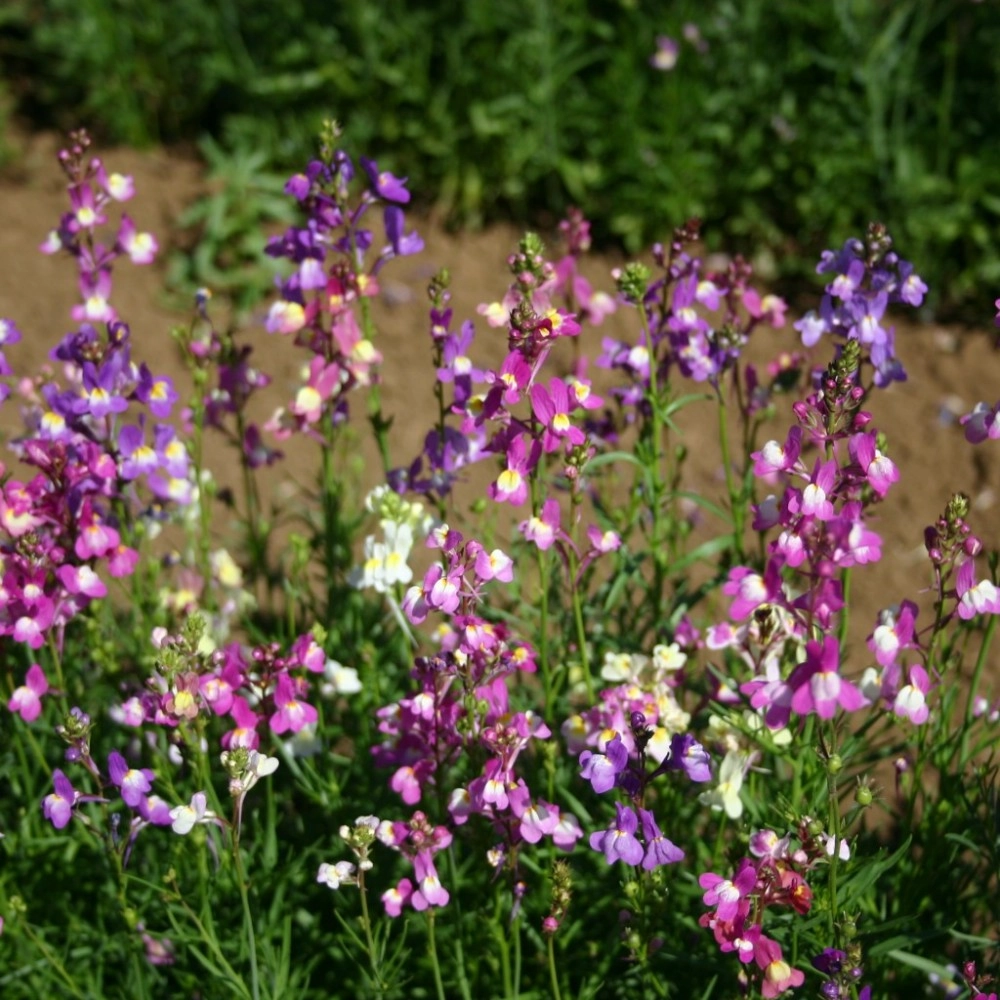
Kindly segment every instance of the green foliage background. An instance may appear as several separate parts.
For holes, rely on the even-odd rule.
[[[807,269],[820,248],[860,232],[869,219],[881,218],[932,285],[932,305],[945,314],[963,306],[982,321],[1000,285],[1000,181],[994,167],[1000,153],[1000,5],[994,0],[681,0],[653,3],[640,0],[471,0],[458,6],[433,0],[222,0],[214,4],[182,0],[12,0],[0,18],[0,92],[32,125],[69,127],[84,123],[105,140],[135,144],[193,142],[208,136],[235,156],[261,154],[275,171],[297,166],[312,152],[321,119],[333,116],[347,125],[350,145],[409,177],[418,197],[444,205],[457,222],[476,223],[507,214],[545,225],[573,202],[593,216],[598,237],[637,249],[693,214],[704,218],[711,245],[734,251],[763,251]],[[704,46],[683,41],[675,70],[661,73],[648,64],[658,33],[680,39],[684,24],[696,24]],[[781,264],[780,277],[795,277],[794,265]]]

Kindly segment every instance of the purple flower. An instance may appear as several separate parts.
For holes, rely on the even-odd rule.
[[[689,733],[672,735],[670,753],[667,762],[668,769],[685,771],[689,779],[694,782],[706,782],[712,779],[711,759],[704,747]]]
[[[369,178],[377,194],[385,200],[399,204],[407,204],[410,200],[410,192],[405,188],[406,178],[401,179],[386,171],[379,172],[376,161],[361,156],[359,161]]]
[[[631,808],[616,803],[617,817],[608,829],[591,834],[589,841],[591,847],[604,853],[607,863],[612,864],[619,859],[633,866],[639,865],[643,861],[644,848],[635,835],[639,820]]]
[[[53,773],[54,792],[47,795],[43,801],[43,812],[45,817],[50,820],[56,829],[63,829],[70,821],[72,814],[72,810],[77,798],[77,793],[69,780],[61,770],[57,768]]]
[[[643,835],[646,845],[646,850],[642,862],[642,867],[647,870],[652,870],[662,865],[680,862],[685,856],[684,851],[675,845],[662,834],[651,812],[641,808],[639,812],[642,825]]]
[[[112,751],[109,755],[109,773],[112,783],[121,790],[123,800],[132,808],[138,808],[151,788],[151,782],[154,777],[154,772],[148,768],[134,769],[129,767],[124,757],[117,751]]]
[[[675,68],[679,55],[679,45],[677,41],[668,36],[661,35],[656,38],[656,50],[649,61],[654,68],[666,72]]]
[[[404,213],[397,205],[389,205],[384,210],[383,217],[386,237],[390,244],[394,255],[398,257],[411,255],[419,253],[424,249],[424,241],[414,230],[407,234],[403,233],[404,219]],[[405,200],[409,200],[409,193],[404,190]]]
[[[624,745],[620,734],[615,733],[614,738],[607,743],[603,754],[584,751],[580,756],[581,776],[590,782],[595,792],[601,794],[611,789],[615,785],[618,775],[624,771],[628,762],[628,750]]]

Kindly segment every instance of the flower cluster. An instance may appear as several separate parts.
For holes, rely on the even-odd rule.
[[[772,998],[803,983],[804,973],[791,967],[784,959],[780,945],[762,932],[765,915],[770,908],[789,907],[802,916],[810,911],[813,894],[805,876],[832,853],[830,841],[815,822],[804,819],[797,832],[797,847],[790,834],[780,838],[773,830],[759,830],[751,835],[749,845],[750,855],[742,858],[728,877],[711,872],[702,873],[698,881],[704,891],[703,902],[712,910],[700,917],[699,924],[711,930],[722,952],[736,954],[742,964],[757,966],[762,996]],[[841,841],[839,854],[846,844]]]
[[[305,172],[291,177],[284,188],[306,213],[307,221],[268,241],[267,255],[293,263],[295,271],[278,285],[280,298],[271,306],[265,325],[269,333],[292,337],[313,355],[303,371],[303,382],[291,404],[275,413],[265,426],[280,440],[300,431],[322,440],[318,427],[322,416],[336,424],[347,419],[347,395],[353,388],[372,385],[381,356],[357,317],[356,308],[367,309],[365,301],[378,294],[380,269],[391,259],[419,252],[424,245],[417,234],[404,232],[403,207],[411,198],[404,181],[379,169],[373,161],[362,158],[360,176],[346,152],[326,148],[323,159],[310,162]],[[375,236],[368,220],[369,213],[381,206],[384,246],[372,257]],[[355,204],[351,200],[351,186],[358,176],[365,185]]]
[[[753,331],[762,323],[778,328],[784,325],[785,303],[774,295],[760,295],[749,283],[753,272],[746,262],[737,257],[723,273],[704,274],[703,262],[684,248],[698,239],[699,225],[694,220],[677,230],[669,247],[654,246],[654,260],[663,273],[650,283],[647,269],[634,265],[618,273],[619,290],[624,297],[642,308],[644,334],[638,345],[607,338],[603,341],[603,352],[597,360],[597,365],[622,373],[627,384],[612,391],[627,412],[647,398],[649,388],[665,384],[673,367],[687,378],[717,386],[725,373],[733,368]]]
[[[824,334],[846,341],[855,341],[866,348],[874,370],[874,384],[881,387],[906,378],[906,373],[895,353],[894,327],[883,325],[887,308],[893,303],[902,303],[916,308],[922,304],[927,287],[907,261],[900,259],[892,249],[892,241],[882,224],[874,223],[869,229],[866,240],[848,239],[840,251],[825,251],[817,268],[817,273],[832,275],[818,311],[812,311],[795,324],[805,346],[812,347]]]
[[[107,172],[100,159],[87,157],[87,134],[76,133],[73,146],[59,155],[69,179],[70,209],[42,247],[47,252],[67,251],[77,262],[83,303],[71,311],[80,328],[66,335],[49,356],[63,368],[64,385],[48,375],[18,383],[23,405],[24,432],[11,444],[20,463],[38,471],[27,482],[9,476],[0,487],[0,549],[4,566],[0,613],[0,632],[37,650],[53,628],[60,637],[65,624],[93,599],[105,596],[108,587],[97,571],[103,567],[113,578],[131,575],[139,557],[128,541],[143,529],[132,520],[166,504],[188,504],[193,496],[188,451],[168,420],[178,395],[170,379],[133,360],[130,331],[109,303],[112,263],[124,254],[140,265],[152,260],[157,244],[149,234],[139,234],[128,216],[123,215],[112,243],[99,242],[100,228],[109,222],[108,207],[133,196],[132,179]],[[0,321],[0,343],[15,343],[22,334],[10,320]],[[11,374],[6,359],[0,354],[0,372]]]
[[[169,635],[160,629],[154,638],[159,654],[158,668],[144,691],[131,696],[113,712],[115,720],[137,728],[148,722],[174,730],[176,740],[183,742],[194,736],[189,726],[198,716],[228,718],[231,727],[221,736],[221,746],[226,750],[259,751],[264,727],[276,736],[305,737],[312,729],[318,717],[317,708],[307,700],[311,688],[310,675],[324,677],[322,687],[335,694],[355,693],[359,688],[356,672],[329,659],[314,632],[301,635],[292,644],[287,656],[280,656],[280,646],[275,642],[247,650],[234,642],[208,653],[203,644],[203,620],[194,615],[180,635]],[[242,757],[236,757],[241,767],[245,762]],[[231,772],[234,782],[240,776]],[[244,779],[245,790],[251,786]]]

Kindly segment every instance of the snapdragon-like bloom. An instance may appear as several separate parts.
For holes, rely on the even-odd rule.
[[[10,711],[21,715],[22,720],[29,723],[35,721],[41,713],[42,708],[41,699],[49,690],[48,682],[39,664],[32,664],[26,675],[25,684],[16,688],[8,702],[7,706]]]
[[[616,818],[606,830],[593,832],[589,839],[590,846],[595,850],[602,851],[608,864],[621,860],[627,864],[635,866],[640,864],[645,854],[644,848],[635,835],[638,827],[638,817],[630,807],[616,803]]]
[[[752,863],[744,859],[734,876],[730,880],[712,872],[703,873],[698,880],[700,886],[704,889],[703,902],[706,906],[715,907],[717,919],[724,921],[733,921],[739,912],[742,900],[748,896],[756,883],[757,873]]]
[[[975,569],[974,560],[970,558],[961,565],[956,576],[956,591],[959,599],[958,608],[959,616],[965,621],[979,614],[1000,614],[1000,590],[989,580],[985,579],[975,582]]]
[[[112,751],[109,756],[109,773],[112,784],[119,788],[126,804],[133,808],[138,808],[143,799],[151,790],[151,782],[154,777],[154,772],[147,768],[136,769],[130,768],[124,757],[117,751]]]
[[[908,683],[901,687],[894,698],[892,709],[896,717],[907,718],[916,725],[920,725],[927,721],[929,713],[926,697],[930,689],[930,679],[925,669],[918,664],[910,665]]]
[[[73,807],[77,800],[78,794],[63,771],[57,768],[53,773],[54,792],[47,795],[43,801],[43,814],[53,825],[57,829],[63,829],[71,820]]]
[[[352,885],[357,884],[357,867],[354,863],[344,860],[333,864],[321,863],[318,870],[316,881],[334,890],[338,889],[341,885]]]
[[[185,835],[191,832],[195,825],[216,821],[215,813],[207,808],[207,798],[204,792],[198,792],[193,795],[190,803],[186,805],[180,805],[170,810],[171,824],[174,832],[179,835]]]
[[[840,650],[838,640],[832,636],[826,636],[822,644],[812,641],[806,644],[806,660],[793,671],[788,682],[793,691],[791,705],[793,711],[803,715],[815,713],[824,719],[831,719],[839,706],[846,711],[854,711],[866,704],[866,699],[854,684],[841,677],[839,673]]]

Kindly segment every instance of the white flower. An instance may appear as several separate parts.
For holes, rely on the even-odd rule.
[[[207,809],[207,798],[203,792],[198,792],[193,795],[190,804],[178,806],[170,810],[169,814],[172,820],[172,830],[179,835],[186,835],[199,823],[209,822],[215,818],[215,813]]]
[[[698,801],[716,811],[724,810],[729,819],[738,819],[742,814],[743,808],[740,793],[743,783],[745,770],[749,760],[749,756],[738,751],[730,751],[725,757],[720,767],[718,784],[715,788],[700,795]]]
[[[686,654],[681,651],[679,645],[675,642],[669,645],[661,644],[656,645],[653,650],[653,667],[658,671],[674,672],[679,670],[685,665],[687,658]]]
[[[328,863],[322,863],[319,868],[316,881],[335,890],[345,884],[356,884],[357,880],[355,864],[347,861],[341,861],[332,865]]]
[[[826,836],[825,850],[827,855],[832,858],[834,854],[835,844],[839,859],[843,861],[848,861],[851,855],[849,843],[845,838],[841,837],[838,839],[832,836]]]
[[[324,682],[321,687],[321,692],[324,696],[331,697],[337,694],[354,694],[362,691],[362,685],[357,670],[351,667],[347,667],[333,659],[328,659],[324,667]]]

